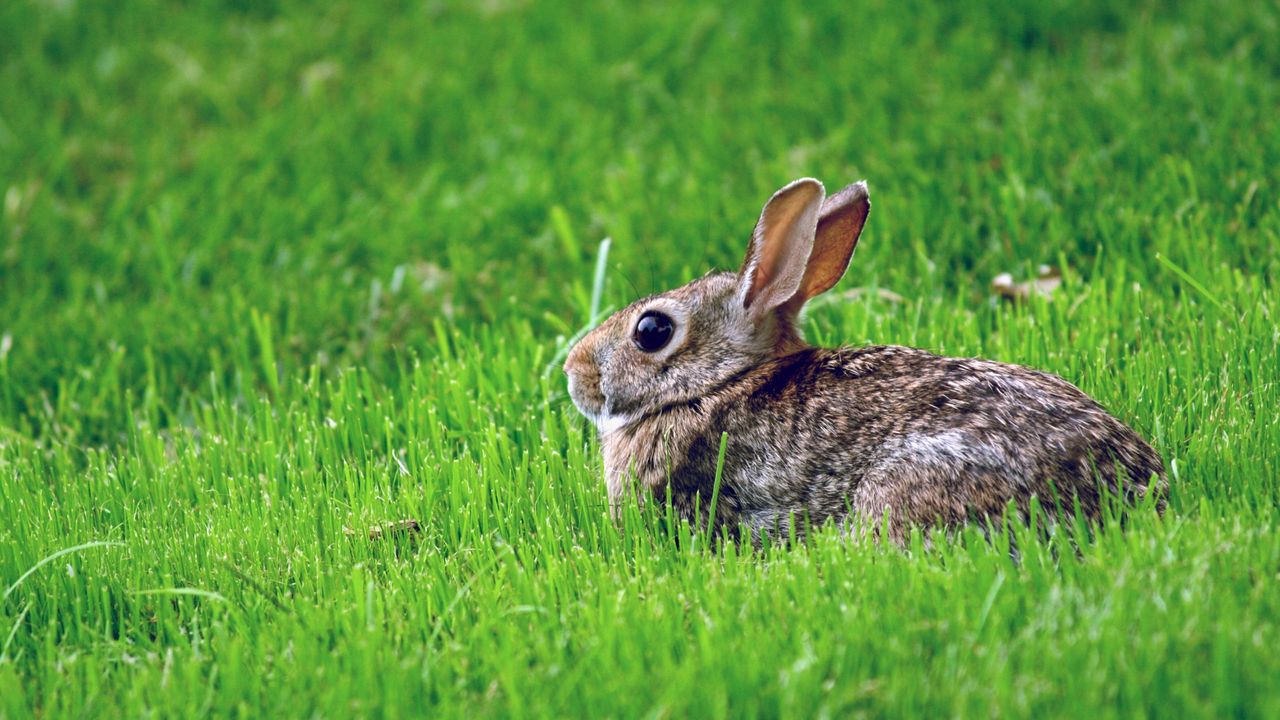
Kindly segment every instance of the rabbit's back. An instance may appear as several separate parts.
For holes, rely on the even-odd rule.
[[[1090,518],[1100,513],[1104,491],[1131,501],[1145,494],[1152,476],[1163,484],[1163,465],[1158,455],[1135,433],[1077,388],[1057,376],[1020,366],[975,359],[948,358],[903,346],[807,350],[771,362],[745,375],[707,409],[710,431],[692,445],[685,464],[672,479],[677,489],[692,490],[713,478],[719,432],[729,432],[721,494],[725,503],[719,518],[774,532],[788,532],[791,518],[805,516],[813,525],[854,514],[857,520],[881,520],[886,513],[896,531],[911,525],[953,525],[985,517],[998,517],[1011,502],[1024,511],[1034,495],[1046,506],[1070,510],[1077,504]]]

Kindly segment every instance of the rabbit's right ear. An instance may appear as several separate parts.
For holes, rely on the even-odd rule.
[[[825,200],[821,209],[812,250],[798,291],[788,304],[789,309],[797,311],[810,299],[828,290],[838,282],[846,271],[870,211],[869,195],[865,180],[848,186]]]
[[[812,249],[825,192],[821,182],[811,178],[802,178],[791,183],[776,192],[764,206],[739,275],[739,298],[750,319],[757,323],[769,313],[788,302],[800,290]]]

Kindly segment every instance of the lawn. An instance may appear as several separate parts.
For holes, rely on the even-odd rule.
[[[589,2],[193,2],[5,0],[0,10],[0,718],[44,717],[883,716],[1280,717],[1280,296],[1280,7],[1268,2]],[[807,174],[834,188],[866,177],[875,207],[848,276],[804,321],[809,339],[826,344],[898,343],[1031,365],[1063,374],[1149,438],[1170,467],[1169,512],[1048,539],[1023,538],[1020,561],[976,532],[906,549],[849,543],[830,530],[793,549],[713,548],[706,537],[631,509],[617,527],[608,516],[597,439],[568,401],[557,358],[590,319],[594,292],[606,310],[739,261],[763,200],[787,181]],[[1064,284],[1050,297],[1009,304],[992,296],[994,276],[1032,277],[1041,263],[1062,268]]]

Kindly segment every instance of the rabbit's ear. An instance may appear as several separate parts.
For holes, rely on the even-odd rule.
[[[788,305],[797,310],[810,299],[828,290],[837,283],[846,271],[870,211],[870,203],[866,182],[862,181],[848,186],[826,199],[822,206],[817,225],[815,239],[800,286]]]
[[[819,213],[825,193],[822,183],[810,178],[803,178],[789,184],[776,192],[764,206],[739,275],[739,297],[750,318],[756,322],[792,298],[800,289],[810,254],[813,248]]]

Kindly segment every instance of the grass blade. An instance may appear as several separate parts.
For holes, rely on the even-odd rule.
[[[60,550],[47,556],[36,563],[13,582],[6,590],[3,595],[3,599],[8,599],[21,583],[45,565],[64,556],[90,549],[117,546],[123,546],[123,543],[108,541],[93,541]]]

